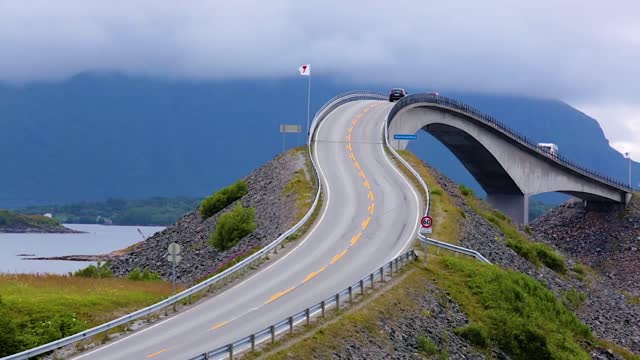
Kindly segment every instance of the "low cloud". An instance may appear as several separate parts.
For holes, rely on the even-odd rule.
[[[405,85],[413,90],[447,89],[513,93],[558,98],[573,104],[598,104],[602,109],[620,106],[631,109],[600,118],[596,109],[593,113],[603,124],[614,144],[630,143],[632,148],[640,141],[634,122],[638,120],[640,85],[640,21],[640,1],[621,0],[616,3],[542,0],[522,3],[505,0],[431,2],[412,0],[400,2],[327,0],[322,2],[286,1],[169,1],[147,0],[116,1],[74,0],[0,0],[0,81],[19,83],[64,79],[80,72],[102,70],[162,77],[195,79],[252,78],[295,76],[298,64],[312,63],[314,76],[363,82]],[[632,131],[618,132],[615,128],[626,128]]]

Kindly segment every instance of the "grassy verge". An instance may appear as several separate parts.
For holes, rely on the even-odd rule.
[[[589,355],[579,344],[590,344],[595,340],[589,328],[577,319],[574,313],[570,310],[539,282],[521,273],[506,270],[469,259],[448,257],[433,258],[426,274],[441,287],[446,289],[462,307],[469,317],[475,329],[463,328],[457,331],[464,337],[468,334],[470,342],[478,344],[494,345],[515,359],[528,359],[535,353],[537,358],[560,359],[590,359]]]
[[[475,196],[472,190],[460,184],[460,190],[464,197],[467,204],[478,214],[484,218],[504,234],[507,246],[512,249],[521,256],[537,266],[543,265],[558,273],[563,274],[567,273],[567,267],[564,258],[547,245],[529,240],[525,234],[519,231],[510,218],[500,211],[490,208]]]
[[[457,208],[449,196],[438,184],[436,177],[417,156],[409,151],[403,150],[397,152],[416,170],[428,187],[430,191],[430,214],[433,218],[434,223],[432,237],[439,240],[455,244],[459,244],[461,224],[464,218],[464,213]],[[415,179],[408,169],[400,164],[397,165],[410,180],[411,178],[416,188],[421,189],[420,185]]]
[[[305,161],[305,169],[301,169],[297,171],[289,182],[282,191],[283,195],[294,196],[295,200],[296,215],[291,226],[293,226],[303,218],[312,206],[317,192],[318,186],[317,180],[314,175],[315,173],[312,167],[311,160],[308,154],[306,145],[294,149],[294,152],[304,157]],[[307,222],[295,233],[289,236],[287,241],[292,241],[297,239],[308,231],[311,226],[315,221],[322,208],[322,195],[315,210]]]
[[[145,282],[109,278],[105,279],[49,275],[18,274],[20,275],[0,275],[0,332],[0,356],[8,355],[7,351],[17,352],[40,345],[103,323],[135,310],[156,303],[172,293],[171,285],[161,281]]]

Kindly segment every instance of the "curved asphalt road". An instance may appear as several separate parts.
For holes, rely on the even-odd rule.
[[[415,236],[421,209],[417,193],[386,156],[382,143],[382,126],[392,104],[381,101],[358,101],[343,105],[335,110],[318,127],[315,145],[316,160],[324,183],[324,207],[318,221],[309,234],[297,244],[295,248],[277,261],[234,287],[190,309],[128,336],[76,357],[78,359],[183,359],[192,357],[239,339],[264,328],[312,305],[347,287],[406,250]]]

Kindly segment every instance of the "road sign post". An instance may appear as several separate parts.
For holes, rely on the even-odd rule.
[[[421,223],[421,227],[419,231],[422,234],[431,234],[432,232],[433,219],[429,216],[424,216],[423,218],[422,216],[420,223]],[[424,248],[425,266],[427,263],[427,244],[428,243],[424,242]]]
[[[282,152],[286,151],[285,150],[285,134],[288,133],[301,133],[301,125],[293,124],[280,124],[280,132],[282,135]]]
[[[167,260],[172,262],[172,274],[173,292],[174,296],[176,292],[176,265],[180,262],[182,257],[180,256],[181,248],[179,244],[173,242],[168,245],[168,253]]]

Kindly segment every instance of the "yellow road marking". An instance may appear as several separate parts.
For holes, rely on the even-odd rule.
[[[368,194],[369,199],[372,201],[376,200],[374,199],[374,195],[372,191],[369,191]]]
[[[348,249],[346,249],[344,250],[338,254],[334,256],[330,263],[330,264],[334,264],[336,262],[341,258],[347,253]]]
[[[365,113],[369,111],[369,108],[365,108],[365,110],[364,108],[362,112]]]
[[[361,170],[359,163],[356,161],[355,160],[354,165],[357,170]]]
[[[269,304],[269,303],[274,301],[279,298],[294,290],[296,288],[294,287],[290,287],[289,289],[279,292],[271,296],[265,303],[265,304]]]
[[[352,151],[352,147],[351,143],[347,143],[347,150],[351,152]]]
[[[364,173],[361,169],[359,172],[359,176],[363,178],[364,179],[366,178]]]
[[[346,138],[348,142],[351,142],[351,134],[348,134]]]
[[[358,122],[358,118],[357,118],[353,120],[352,121],[352,125],[355,126]]]
[[[362,235],[362,232],[360,232],[351,239],[350,244],[352,246],[353,246],[358,242]]]
[[[156,356],[162,353],[166,352],[170,350],[170,348],[166,348],[164,349],[163,349],[157,352],[153,353],[150,354],[145,357],[147,358],[151,358]]]
[[[375,203],[372,202],[369,207],[369,210],[370,214],[373,214],[375,209]]]
[[[351,152],[350,151],[349,156],[353,161],[357,161],[356,160],[355,156],[353,152]]]
[[[370,185],[368,181],[369,180],[365,180],[363,184],[367,189],[370,189]]]
[[[369,224],[370,220],[371,222],[371,217],[369,216],[368,218],[363,221],[361,225],[363,230],[365,230]]]
[[[353,131],[353,127],[349,127],[351,128],[348,128],[348,132],[351,133]]]
[[[224,321],[212,327],[210,330],[214,330],[218,329],[222,327],[230,322],[229,320],[225,321]]]
[[[324,267],[319,270],[311,273],[307,275],[303,281],[303,283],[305,283],[313,278],[322,272],[327,268],[325,267]]]

